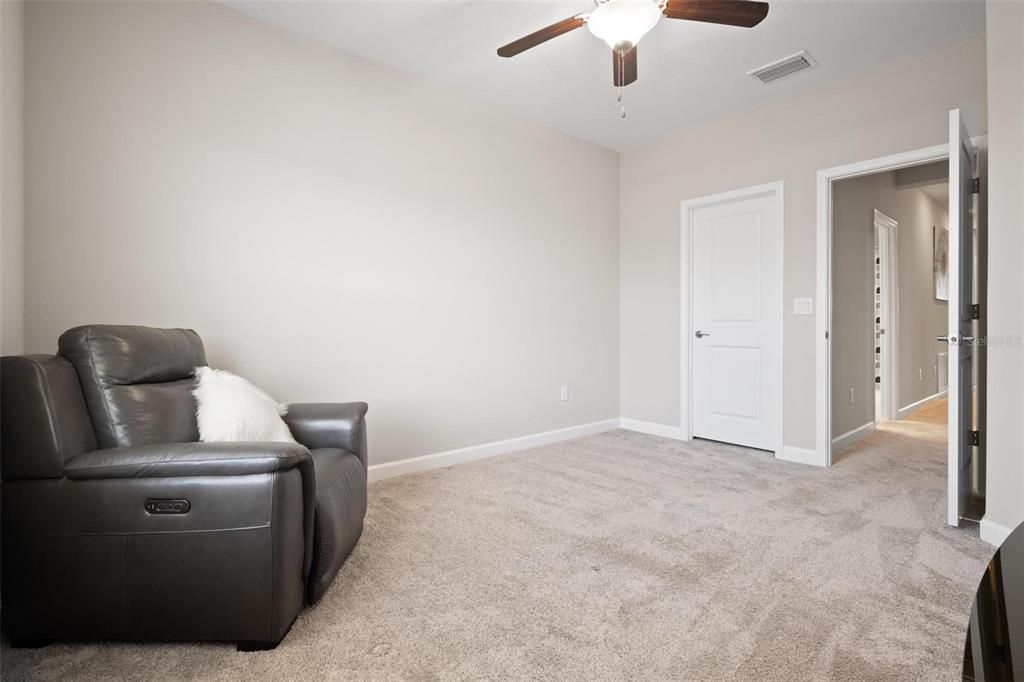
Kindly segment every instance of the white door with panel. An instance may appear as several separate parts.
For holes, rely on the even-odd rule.
[[[779,343],[781,267],[781,239],[779,221],[781,196],[774,192],[691,208],[691,302],[690,306],[691,392],[692,436],[768,450],[777,449],[781,395],[781,348]]]
[[[950,112],[948,276],[948,334],[938,339],[948,344],[948,524],[956,527],[967,514],[972,474],[974,416],[973,363],[975,359],[973,269],[975,264],[973,250],[975,230],[985,230],[983,194],[978,194],[979,202],[975,205],[973,188],[976,153],[958,109]]]

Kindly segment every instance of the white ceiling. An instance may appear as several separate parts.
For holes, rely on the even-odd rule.
[[[592,7],[590,0],[543,2],[528,0],[389,1],[225,0],[226,4],[249,15],[331,44],[345,51],[499,105],[580,138],[620,151],[650,144],[695,121],[753,106],[766,99],[805,92],[828,80],[844,77],[874,64],[919,53],[984,31],[984,3],[978,0],[791,1],[773,2],[768,16],[758,27],[747,29],[663,19],[638,45],[639,80],[624,90],[627,118],[620,118],[611,79],[611,51],[584,27],[508,60],[497,57],[496,48],[537,29]],[[750,69],[805,49],[820,65],[767,86],[744,74]]]

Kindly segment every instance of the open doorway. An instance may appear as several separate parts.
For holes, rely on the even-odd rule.
[[[944,382],[948,396],[945,411],[941,407],[941,390],[917,404],[905,405],[897,424],[908,424],[907,415],[929,416],[922,408],[939,402],[931,412],[938,419],[945,412],[947,438],[942,449],[933,448],[933,455],[945,455],[947,480],[947,523],[955,527],[965,520],[977,522],[984,509],[985,443],[985,414],[987,263],[987,187],[986,138],[971,138],[958,109],[949,112],[949,143],[821,170],[818,174],[817,269],[818,314],[816,447],[813,462],[829,467],[833,462],[833,435],[847,436],[855,443],[858,434],[833,429],[840,393],[835,384],[832,370],[860,360],[844,351],[844,329],[834,327],[842,301],[833,300],[837,261],[833,257],[841,246],[834,241],[842,236],[833,230],[834,188],[845,180],[902,171],[910,175],[935,162],[947,162],[948,236],[933,225],[933,290],[948,295],[946,330],[935,337],[939,354],[946,352],[946,363],[935,362],[935,388]],[[907,368],[902,366],[891,374],[900,385],[899,395],[903,397]],[[948,276],[944,282],[937,264],[948,263]],[[849,404],[856,405],[856,395],[865,396],[854,387]],[[924,367],[917,367],[918,383],[924,382]],[[862,417],[866,413],[863,403],[852,412]],[[923,183],[919,186],[942,185],[941,180]],[[861,328],[856,329],[857,339],[863,338]],[[866,424],[855,429],[872,429]],[[940,364],[947,368],[943,377]]]
[[[934,162],[839,180],[832,187],[833,260],[832,265],[833,338],[832,351],[832,451],[835,458],[879,427],[900,430],[893,422],[924,417],[929,425],[911,430],[914,434],[945,443],[945,418],[939,419],[945,404],[946,349],[935,340],[946,333],[948,318],[948,278],[945,257],[948,240],[948,162]]]

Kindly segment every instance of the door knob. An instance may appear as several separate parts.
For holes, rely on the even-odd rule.
[[[695,337],[699,339],[700,339],[706,336],[710,336],[711,334],[710,333],[706,333],[698,329],[695,333]]]

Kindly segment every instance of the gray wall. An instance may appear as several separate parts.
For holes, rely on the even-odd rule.
[[[1024,332],[1024,227],[1024,88],[1024,3],[989,1],[987,5],[988,80],[990,96],[989,121],[989,216],[988,365],[987,462],[988,466],[986,512],[982,527],[983,536],[990,532],[989,523],[1011,530],[1024,520],[1024,367],[1021,337]]]
[[[895,61],[846,80],[833,82],[805,96],[791,97],[781,88],[761,106],[690,127],[656,146],[622,155],[620,209],[621,416],[672,426],[680,424],[680,249],[680,201],[778,180],[785,181],[784,272],[784,438],[786,445],[812,449],[815,445],[815,317],[792,315],[792,298],[816,296],[816,170],[947,142],[949,109],[961,107],[973,134],[985,132],[985,36],[981,35],[903,61]]]
[[[12,0],[0,0],[0,355],[22,353],[24,337],[23,305],[24,301],[24,268],[23,153],[23,39],[24,16],[23,2]]]
[[[833,187],[833,295],[834,299],[832,377],[833,438],[874,421],[874,270],[874,209],[878,210],[897,221],[897,244],[899,283],[899,342],[897,350],[899,371],[899,407],[905,407],[935,394],[937,389],[936,353],[941,349],[934,336],[945,333],[947,325],[947,303],[934,299],[932,268],[932,229],[934,225],[948,228],[948,212],[919,189],[896,189],[893,171],[840,181]],[[854,387],[855,403],[850,403],[848,390]]]
[[[874,421],[873,352],[874,348],[873,319],[873,272],[874,240],[873,211],[880,195],[892,186],[891,173],[836,182],[833,191],[833,264],[832,385],[832,437],[836,437]],[[849,392],[853,388],[856,402],[850,403]]]
[[[983,36],[864,74],[800,98],[777,95],[759,107],[692,127],[660,145],[623,155],[617,185],[615,155],[523,123],[468,100],[211,6],[141,3],[131,6],[30,4],[29,47],[27,350],[51,352],[60,329],[86,321],[192,325],[205,334],[214,363],[244,373],[283,399],[370,399],[375,462],[621,415],[664,424],[678,424],[679,200],[779,179],[786,180],[785,441],[808,449],[814,442],[814,318],[791,315],[791,298],[814,295],[814,173],[817,169],[945,141],[947,109],[962,107],[974,134],[985,132],[986,41]],[[1021,359],[1024,115],[1019,84],[1024,80],[1024,5],[988,1],[987,75],[990,86],[990,338],[1010,341],[989,347],[988,520],[1011,528],[1024,519],[1022,367]],[[19,248],[12,249],[4,200],[3,335],[17,328]],[[621,410],[616,410],[616,302],[621,290]],[[17,40],[3,30],[4,107],[11,103],[10,53]],[[19,157],[4,124],[4,192]],[[621,254],[616,271],[616,197],[620,190]],[[573,401],[557,403],[557,385],[572,384]],[[19,5],[0,1],[4,25]]]
[[[948,228],[948,208],[939,205],[918,189],[905,189],[894,192],[892,203],[883,203],[879,209],[899,222],[898,237],[900,294],[899,305],[900,344],[899,348],[900,382],[899,407],[904,408],[935,394],[937,390],[936,355],[947,348],[936,341],[936,336],[946,334],[948,327],[948,303],[934,298],[933,261],[933,226]]]
[[[618,156],[609,151],[533,125],[469,99],[254,20],[219,5],[170,2],[34,2],[28,4],[26,29],[27,345],[31,352],[52,352],[62,329],[88,322],[191,326],[203,334],[212,364],[238,372],[283,401],[368,400],[372,464],[617,417]],[[571,386],[571,401],[559,402],[559,386]]]

